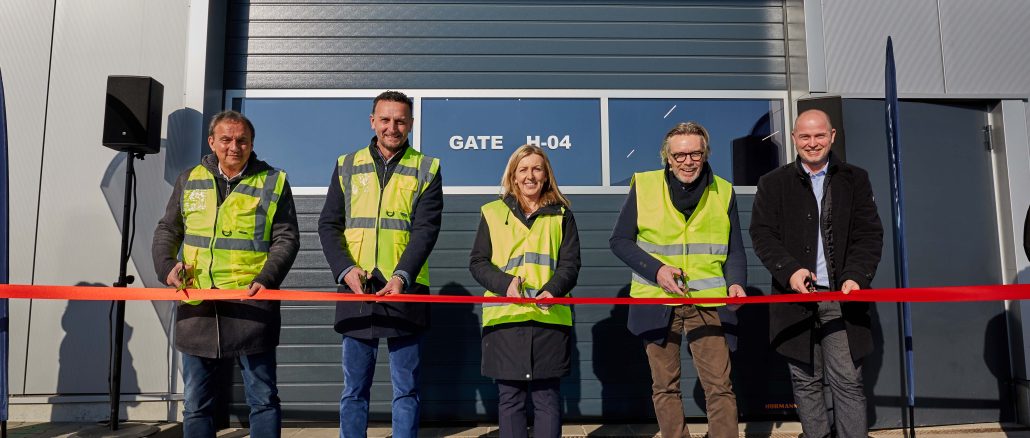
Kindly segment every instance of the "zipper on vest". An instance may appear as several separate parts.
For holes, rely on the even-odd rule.
[[[217,289],[213,274],[214,248],[217,236],[220,232],[218,225],[218,220],[220,216],[220,212],[221,208],[227,200],[230,195],[235,192],[235,188],[229,190],[229,182],[226,178],[226,194],[220,204],[216,202],[216,208],[215,221],[212,230],[212,238],[209,244],[209,249],[210,257],[208,273],[211,280],[212,288]],[[220,323],[217,301],[213,301],[214,310],[216,345],[216,358],[221,358]],[[215,188],[217,191],[217,181],[215,181]]]
[[[374,257],[372,270],[366,274],[371,276],[374,271],[378,269],[379,237],[381,217],[381,210],[385,189],[388,164],[384,163],[383,175],[380,179],[378,172],[378,167],[374,156],[372,162],[377,174],[377,180],[380,186],[378,195],[375,226],[375,234]],[[385,272],[382,276],[386,277]]]
[[[212,181],[214,185],[213,187],[216,192],[216,210],[211,232],[212,232],[209,242],[208,252],[209,252],[209,264],[207,272],[212,286],[213,288],[215,284],[213,273],[214,250],[215,242],[217,238],[218,230],[218,221],[220,213],[221,204],[217,200],[217,196],[218,190],[216,177],[212,174]],[[226,193],[226,198],[229,196]]]

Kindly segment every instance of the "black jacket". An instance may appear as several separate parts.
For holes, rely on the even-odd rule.
[[[822,212],[818,211],[809,176],[798,161],[780,167],[760,179],[753,206],[750,232],[756,254],[772,275],[774,294],[796,293],[789,286],[790,276],[802,267],[815,272],[817,257],[817,233],[823,233],[824,249],[831,289],[838,290],[845,280],[854,280],[862,289],[869,288],[880,259],[883,233],[867,172],[860,168],[843,162],[831,153],[826,176]],[[812,338],[817,319],[815,303],[786,303],[769,305],[771,345],[785,357],[811,364],[813,345]],[[868,303],[842,301],[841,305],[852,356],[856,361],[872,352],[871,324]]]
[[[414,334],[422,331],[429,325],[429,308],[427,303],[401,303],[337,302],[334,330],[347,336],[363,339],[387,338]],[[414,281],[436,243],[440,228],[443,205],[442,177],[439,169],[437,174],[419,197],[411,217],[412,228],[409,241],[398,262],[396,270],[408,274],[405,294],[429,294],[429,288]],[[339,182],[337,167],[334,163],[325,203],[318,222],[318,232],[323,252],[330,267],[334,278],[340,283],[339,292],[351,293],[341,281],[341,274],[357,264],[348,250],[344,238],[346,201]],[[385,188],[397,164],[409,145],[405,145],[388,163],[383,161],[373,137],[368,147],[376,164],[377,179],[381,189]],[[375,290],[381,289],[394,272],[384,273],[376,270],[369,286]]]
[[[481,368],[484,376],[505,380],[533,380],[565,376],[569,373],[571,353],[571,327],[530,321],[531,322],[502,324],[483,328]],[[570,209],[565,209],[562,221],[562,241],[559,247],[556,268],[553,276],[540,290],[549,292],[556,297],[566,296],[575,287],[581,265],[579,236],[574,216]],[[474,278],[488,290],[503,295],[514,277],[502,271],[491,262],[492,248],[489,228],[485,218],[481,219],[470,257],[470,270]],[[543,215],[561,214],[560,206],[542,207],[527,218],[513,197],[509,196],[503,199],[512,212],[511,220],[519,220],[529,228],[537,218]]]
[[[263,300],[229,301],[206,300],[197,306],[180,303],[177,307],[175,345],[178,350],[191,355],[210,358],[231,357],[261,353],[274,350],[279,343],[280,319],[280,302]],[[290,187],[287,181],[272,221],[271,243],[267,260],[254,281],[272,289],[278,288],[292,266],[299,249],[299,233],[295,208]],[[177,179],[164,216],[160,219],[154,234],[152,253],[155,269],[162,280],[175,266],[184,235],[184,227],[181,208],[183,188],[192,168],[183,172]],[[247,165],[241,175],[228,181],[220,175],[216,158],[212,153],[203,157],[200,163],[214,175],[218,194],[217,203],[220,207],[226,195],[244,177],[273,168],[252,153]]]
[[[628,266],[643,277],[654,281],[663,263],[641,249],[636,243],[637,233],[637,189],[633,185],[621,210],[609,241],[611,250]],[[671,320],[673,306],[663,305],[630,305],[627,324],[631,333],[654,343],[664,343]],[[736,195],[734,194],[729,205],[728,214],[731,226],[727,259],[723,267],[727,285],[736,284],[745,287],[747,279],[746,253],[743,245],[736,203]],[[675,179],[666,166],[666,182],[670,188],[669,195],[675,207],[688,217],[697,206],[705,187],[711,184],[713,174],[709,165],[705,163],[703,172],[693,184],[684,184]]]

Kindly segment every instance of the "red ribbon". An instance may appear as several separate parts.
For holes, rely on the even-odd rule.
[[[96,300],[126,300],[176,301],[185,299],[200,300],[245,300],[250,299],[294,301],[367,301],[390,302],[465,303],[533,303],[590,305],[599,304],[613,305],[624,304],[710,304],[715,303],[738,304],[832,301],[885,302],[958,302],[1012,300],[1030,299],[1030,285],[1009,285],[959,286],[899,289],[894,288],[858,290],[846,295],[840,292],[751,296],[743,298],[652,298],[648,299],[632,298],[549,298],[545,299],[444,295],[415,295],[403,294],[390,296],[293,290],[266,290],[251,298],[246,290],[191,289],[187,291],[188,296],[171,288],[129,288],[74,286],[15,285],[0,285],[0,298],[25,299]]]

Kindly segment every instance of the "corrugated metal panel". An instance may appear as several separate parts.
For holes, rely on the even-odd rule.
[[[735,89],[786,89],[786,76],[782,1],[757,0],[728,2],[698,1],[633,2],[437,2],[361,4],[356,2],[240,2],[231,4],[225,88],[460,88]]]
[[[1007,93],[1023,96],[1030,90],[1030,50],[1026,50],[1030,42],[1030,29],[1025,24],[1030,21],[1030,3],[1016,0],[990,2],[988,7],[979,3],[963,2],[940,2],[941,31],[943,35],[943,50],[948,93],[985,93],[998,94]]]
[[[842,0],[823,0],[823,11],[827,84],[829,93],[883,93],[883,79],[884,53],[887,36],[892,36],[897,60],[898,88],[900,93],[944,93],[944,66],[941,56],[941,36],[938,19],[936,0],[915,0],[900,2],[888,0],[872,0],[857,2]]]
[[[561,382],[566,420],[595,419],[638,421],[653,417],[650,393],[650,376],[641,341],[625,330],[626,306],[580,306],[575,309],[573,372]],[[473,305],[454,304],[433,306],[432,329],[428,332],[423,356],[423,421],[496,421],[496,385],[480,375],[480,308]],[[334,313],[332,304],[284,302],[282,344],[278,351],[280,388],[286,419],[336,421],[342,383],[340,337],[331,329]],[[739,337],[740,352],[735,354],[734,373],[741,414],[767,417],[766,404],[791,403],[785,364],[767,349],[768,323],[765,306],[746,306],[737,313],[740,322],[727,330]],[[571,197],[580,230],[583,267],[574,295],[581,297],[628,296],[629,270],[609,251],[608,238],[624,199],[624,195],[580,195]],[[443,230],[429,261],[433,294],[480,295],[484,292],[468,272],[468,257],[479,220],[479,207],[494,198],[486,195],[448,195],[445,200]],[[324,198],[317,196],[296,197],[302,236],[302,250],[283,288],[331,291],[333,282],[315,233]],[[750,294],[769,289],[770,277],[752,253],[746,228],[750,222],[752,195],[740,195],[738,201],[749,265]],[[373,419],[389,420],[391,392],[385,342],[380,346],[371,410]],[[683,383],[688,416],[704,417],[703,398],[690,357],[684,354]],[[236,384],[237,413],[245,415],[241,388]]]

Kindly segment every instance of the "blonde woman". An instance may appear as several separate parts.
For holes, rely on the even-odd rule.
[[[576,283],[580,266],[580,248],[578,232],[568,199],[559,191],[549,159],[538,146],[522,145],[510,157],[501,182],[502,190],[500,198],[483,206],[481,220],[471,254],[470,269],[473,276],[486,290],[485,296],[543,298],[567,296]],[[569,373],[572,312],[568,306],[536,304],[483,304],[482,375],[496,379],[498,386],[498,409],[500,437],[528,437],[526,403],[530,396],[534,407],[533,435],[538,438],[557,437],[561,435],[561,414],[559,379]]]

